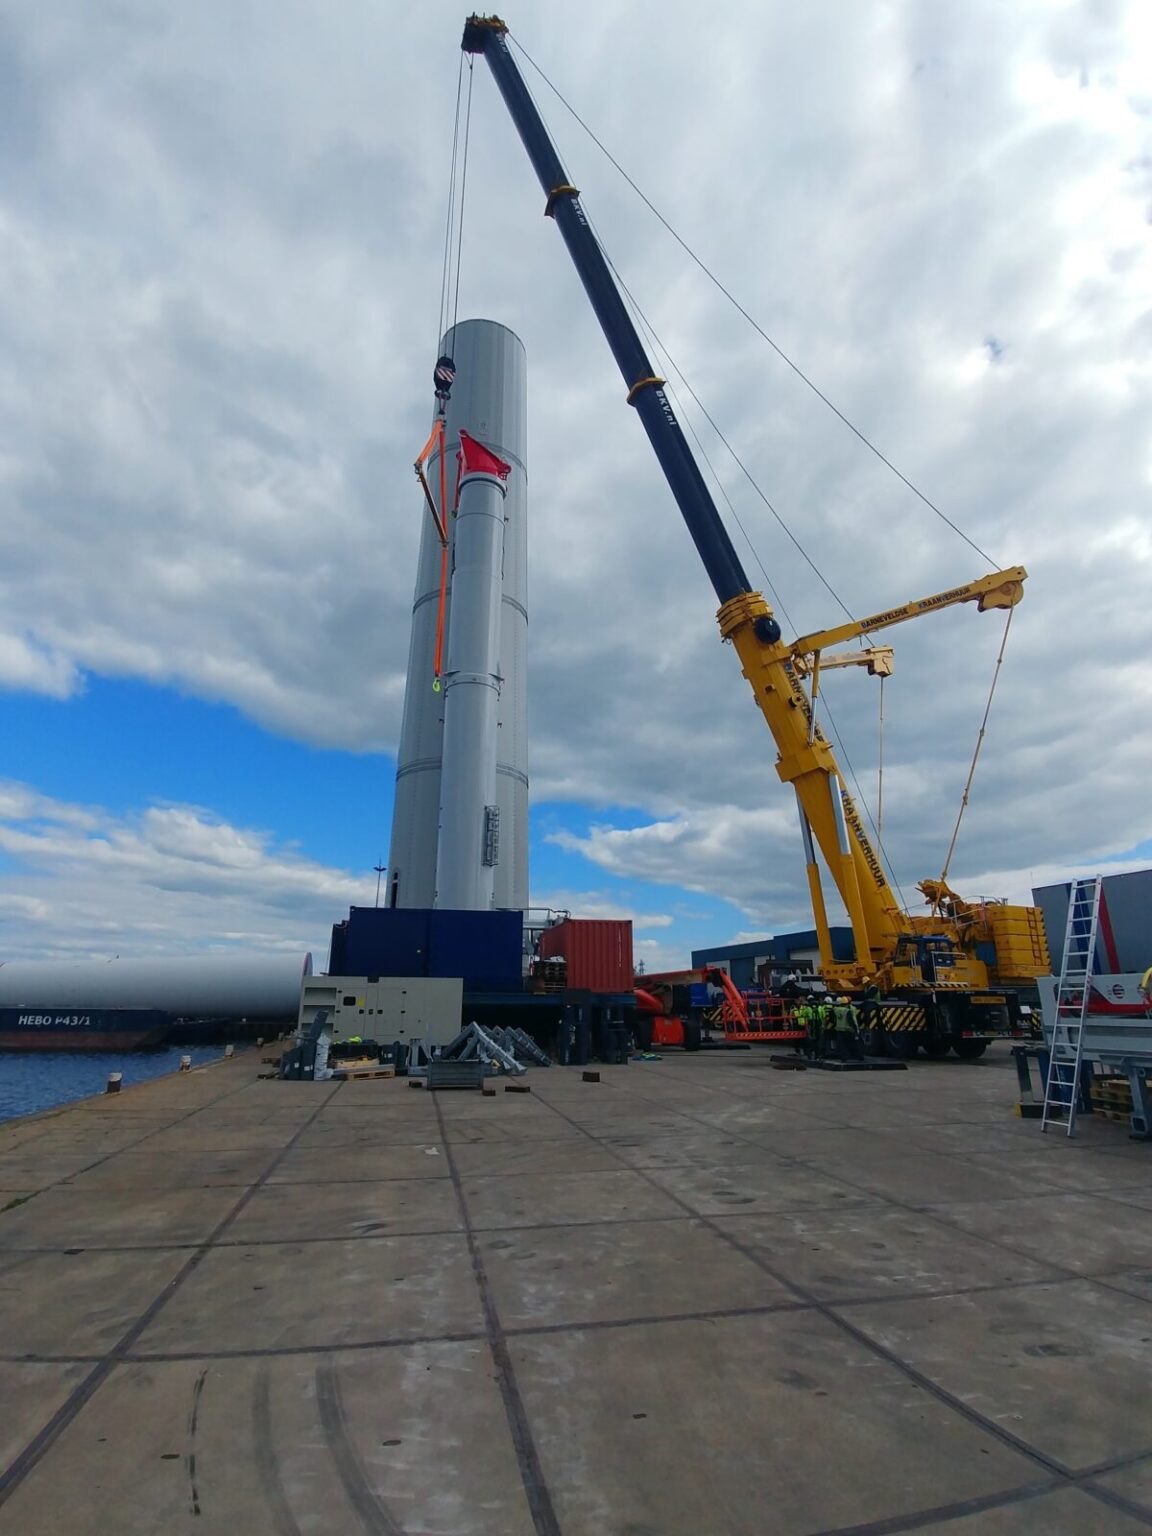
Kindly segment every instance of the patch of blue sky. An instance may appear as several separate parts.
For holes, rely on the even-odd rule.
[[[266,732],[229,705],[207,703],[145,682],[88,677],[85,691],[65,701],[14,692],[0,697],[0,733],[6,742],[0,769],[5,778],[21,781],[53,798],[75,804],[101,806],[117,814],[132,814],[157,803],[194,805],[232,825],[268,831],[279,844],[296,844],[304,855],[326,864],[355,871],[369,869],[386,852],[390,826],[394,762],[390,757],[319,749]]]
[[[185,804],[236,827],[264,831],[275,845],[296,847],[302,855],[326,865],[366,874],[388,855],[395,765],[392,756],[319,749],[266,732],[232,706],[209,703],[148,682],[89,676],[84,691],[64,701],[26,693],[0,694],[0,731],[6,744],[0,774],[71,805],[103,807],[115,816],[137,815],[152,805]],[[579,852],[550,840],[560,831],[586,836],[590,822],[625,830],[651,823],[652,813],[632,806],[591,807],[573,803],[534,803],[530,816],[532,898],[567,895],[661,920],[637,929],[637,939],[656,940],[688,961],[692,947],[726,942],[749,927],[747,918],[733,902],[605,870]],[[21,861],[0,853],[0,870],[18,871]]]
[[[1140,841],[1127,851],[1110,855],[1101,862],[1105,864],[1116,862],[1128,862],[1138,859],[1148,859],[1152,864],[1152,837]]]

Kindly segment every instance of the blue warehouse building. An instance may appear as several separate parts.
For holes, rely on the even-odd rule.
[[[692,967],[717,966],[726,970],[737,987],[743,989],[759,986],[770,971],[793,970],[818,972],[820,968],[819,946],[817,932],[813,929],[777,935],[740,944],[692,950]],[[855,954],[851,929],[848,925],[830,928],[834,959],[838,961],[851,961]]]

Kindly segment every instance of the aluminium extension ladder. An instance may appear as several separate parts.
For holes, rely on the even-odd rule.
[[[1089,1009],[1103,877],[1098,876],[1071,882],[1061,971],[1056,989],[1049,1064],[1040,1127],[1045,1133],[1050,1123],[1065,1123],[1067,1136],[1073,1135],[1079,1098],[1086,1016]]]

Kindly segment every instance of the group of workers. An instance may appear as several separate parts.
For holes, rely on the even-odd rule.
[[[860,1020],[857,1009],[846,996],[835,998],[827,996],[821,999],[812,998],[798,1004],[792,1011],[793,1022],[805,1030],[806,1038],[801,1048],[804,1054],[813,1059],[832,1057],[845,1060],[860,1060],[863,1056]]]

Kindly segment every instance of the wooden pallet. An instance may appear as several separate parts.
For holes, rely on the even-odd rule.
[[[1094,1108],[1101,1110],[1113,1110],[1131,1113],[1133,1105],[1131,1087],[1125,1078],[1094,1080],[1091,1089],[1091,1099]]]
[[[1101,1095],[1116,1094],[1130,1096],[1131,1090],[1128,1077],[1117,1074],[1093,1077],[1092,1086],[1092,1093]]]
[[[380,1066],[366,1067],[347,1067],[333,1070],[332,1079],[337,1080],[393,1079],[396,1074],[394,1066]]]
[[[1129,1125],[1131,1116],[1129,1111],[1120,1112],[1119,1110],[1094,1106],[1093,1114],[1118,1124]]]

